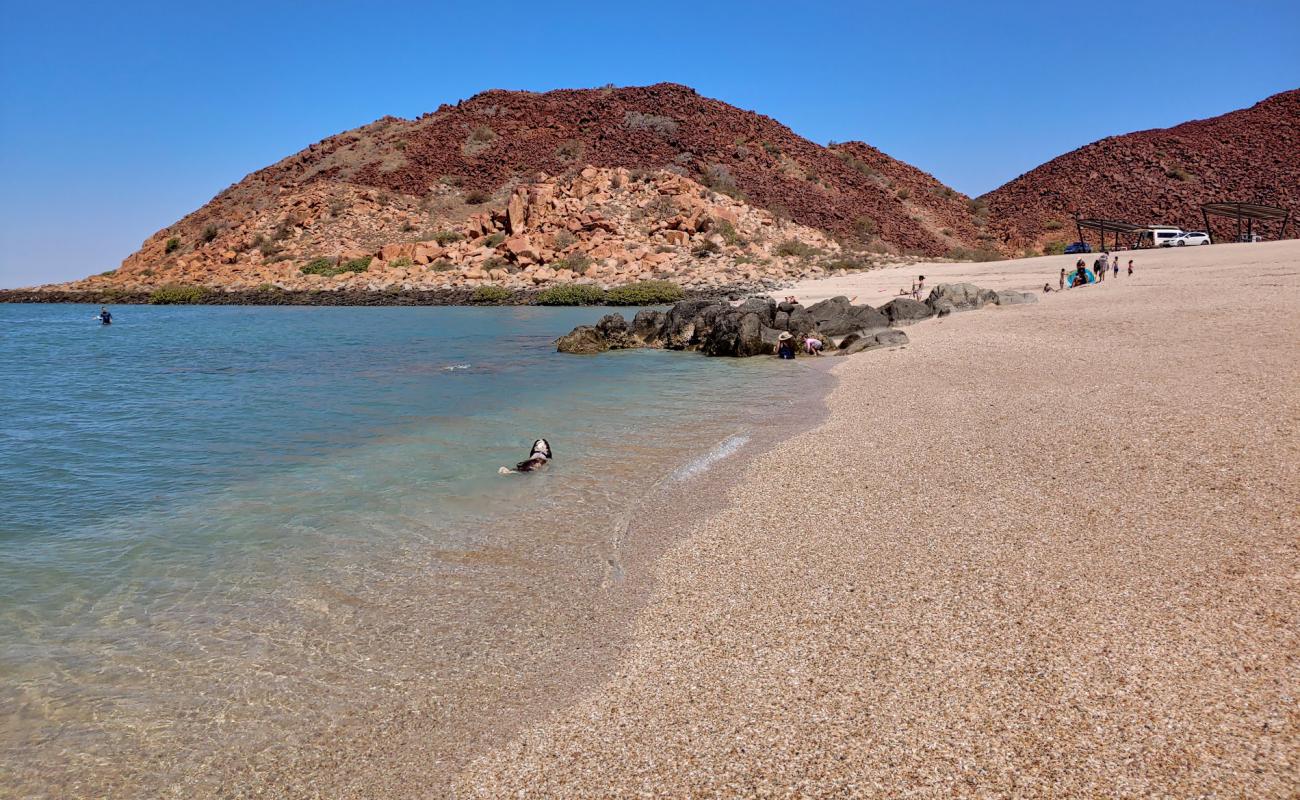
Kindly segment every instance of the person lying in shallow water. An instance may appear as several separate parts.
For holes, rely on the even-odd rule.
[[[553,457],[553,450],[546,439],[537,439],[533,444],[529,457],[515,465],[514,469],[503,466],[498,469],[499,474],[508,474],[514,472],[527,472],[536,471],[548,466]]]

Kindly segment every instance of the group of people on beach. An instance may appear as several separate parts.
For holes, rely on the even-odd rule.
[[[1080,258],[1076,263],[1074,272],[1070,272],[1065,267],[1061,268],[1059,278],[1059,290],[1087,285],[1091,282],[1089,276],[1085,260]],[[1094,262],[1092,266],[1093,275],[1096,282],[1105,282],[1107,271],[1111,272],[1114,278],[1118,277],[1120,270],[1120,259],[1118,255],[1111,256],[1108,252],[1103,252]],[[1133,259],[1129,259],[1127,263],[1127,275],[1132,276],[1134,269]],[[1044,292],[1052,292],[1051,284],[1044,284]]]

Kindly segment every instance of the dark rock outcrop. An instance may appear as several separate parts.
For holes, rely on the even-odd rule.
[[[1003,290],[995,293],[995,303],[1000,306],[1033,303],[1039,302],[1037,296],[1030,292],[1021,292],[1010,290]]]
[[[887,326],[890,320],[884,315],[867,305],[853,306],[847,297],[837,296],[814,304],[807,309],[807,313],[811,316],[820,332],[830,336],[843,336],[854,332]]]
[[[934,287],[925,302],[941,316],[952,311],[962,311],[978,309],[987,304],[996,303],[997,295],[995,291],[983,289],[971,283],[942,283]]]
[[[910,324],[923,320],[935,315],[935,309],[927,304],[910,298],[900,297],[886,303],[877,310],[888,319],[888,324],[896,326]]]
[[[871,349],[904,345],[909,342],[907,334],[890,325],[994,304],[1007,305],[1038,302],[1034,294],[1011,291],[993,292],[967,283],[936,285],[926,303],[899,297],[877,310],[867,306],[854,306],[844,297],[831,298],[808,307],[753,298],[733,307],[729,302],[706,300],[684,300],[665,311],[644,310],[638,313],[630,326],[620,314],[605,315],[596,325],[580,326],[555,342],[560,353],[599,353],[607,350],[643,347],[698,351],[711,356],[743,357],[775,353],[780,336],[788,332],[800,347],[804,337],[813,336],[824,342],[825,350],[840,355],[849,355]]]
[[[841,348],[835,355],[852,355],[865,350],[907,344],[909,340],[905,332],[894,329],[885,329],[876,331],[871,331],[861,335],[855,335],[846,347],[842,341]]]

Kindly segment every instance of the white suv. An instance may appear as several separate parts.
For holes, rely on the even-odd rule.
[[[1203,245],[1207,245],[1211,244],[1210,238],[1205,232],[1186,232],[1176,237],[1170,241],[1163,242],[1162,245],[1167,247],[1172,246]]]

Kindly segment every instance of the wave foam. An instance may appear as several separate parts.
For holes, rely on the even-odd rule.
[[[732,455],[741,449],[750,440],[749,436],[736,434],[729,437],[718,444],[707,453],[681,467],[672,474],[671,479],[678,481],[689,479],[706,471],[720,461]]]

